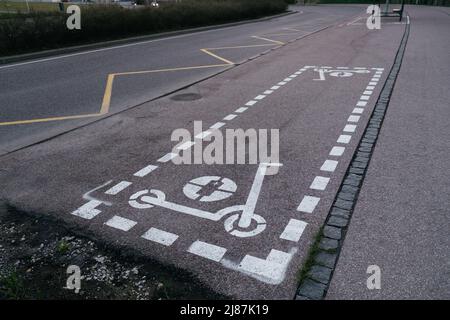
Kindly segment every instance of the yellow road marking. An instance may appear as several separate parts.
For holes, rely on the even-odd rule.
[[[273,46],[273,44],[258,44],[254,45],[250,45],[234,46],[225,47],[207,48],[204,49],[208,50],[214,50],[231,49],[247,48],[258,47],[269,46]]]
[[[165,72],[172,71],[179,71],[184,70],[199,69],[203,68],[222,67],[228,66],[230,65],[228,62],[227,64],[207,65],[198,66],[186,67],[172,68],[164,69],[160,69],[141,71],[136,71],[128,72],[116,73],[114,74],[115,76],[130,75],[142,74],[151,73]],[[230,63],[233,64],[235,63]]]
[[[97,114],[92,114],[76,115],[70,116],[54,117],[37,119],[25,120],[14,121],[8,122],[2,122],[1,121],[0,126],[5,126],[23,124],[37,123],[44,122],[56,121],[63,120],[67,120],[92,117],[103,115],[100,113],[95,113]]]
[[[279,41],[270,39],[258,36],[251,36],[254,38],[267,41],[275,43],[280,45],[284,45],[286,43]]]
[[[199,50],[209,55],[226,63],[230,65],[231,65],[235,64],[231,61],[221,57],[211,52],[206,49],[201,49]]]
[[[225,64],[206,65],[186,67],[172,68],[151,70],[114,73],[108,75],[104,94],[100,111],[99,113],[86,114],[69,116],[53,117],[5,122],[0,122],[0,126],[5,126],[23,124],[40,123],[45,122],[67,120],[95,117],[108,114],[111,102],[113,83],[116,76],[132,75],[154,73],[176,71],[220,67],[227,67],[235,64],[235,63],[218,55],[211,52],[210,50],[233,49],[258,47],[280,45],[284,45],[284,42],[258,36],[252,36],[252,38],[263,40],[274,44],[264,44],[243,46],[235,46],[212,48],[204,48],[199,50],[203,52],[225,63]]]
[[[300,32],[302,32],[302,30],[300,30],[293,28],[282,28],[285,30],[290,30]]]
[[[102,103],[102,108],[101,106],[100,114],[106,114],[109,110],[110,103],[111,99],[113,82],[114,80],[115,74],[109,74],[107,80],[107,82],[106,86]]]

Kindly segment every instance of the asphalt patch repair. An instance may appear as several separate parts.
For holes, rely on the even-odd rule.
[[[91,240],[87,237],[76,234],[61,223],[42,216],[21,212],[6,204],[0,204],[0,274],[0,299],[63,299],[67,300],[100,299],[160,300],[171,299],[223,299],[224,297],[200,286],[189,275],[179,271],[175,272],[143,258],[114,250]],[[66,270],[69,265],[78,265],[81,270],[81,288],[78,293],[64,288],[68,277]]]

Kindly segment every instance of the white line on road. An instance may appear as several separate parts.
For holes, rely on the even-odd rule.
[[[356,105],[356,106],[360,107],[364,107],[368,104],[367,103],[366,101],[358,101]]]
[[[351,136],[349,135],[340,135],[337,141],[339,143],[348,144],[350,142],[351,138]]]
[[[232,120],[236,117],[238,116],[234,114],[230,114],[228,115],[222,119],[226,121],[230,121]]]
[[[134,176],[140,177],[144,177],[159,167],[154,165],[153,165],[149,165],[134,173]]]
[[[227,250],[225,248],[197,240],[191,245],[187,251],[193,254],[212,260],[218,262],[222,259]]]
[[[124,231],[128,231],[132,228],[137,224],[137,222],[129,219],[118,216],[114,216],[104,224],[110,227]]]
[[[235,110],[236,113],[243,113],[244,112],[249,108],[245,107],[241,107]]]
[[[323,164],[320,169],[321,171],[334,172],[338,164],[338,161],[332,160],[327,160],[329,159],[325,160]]]
[[[142,238],[161,244],[165,246],[169,246],[173,244],[178,238],[178,235],[168,232],[167,232],[153,227],[148,230],[142,236]]]
[[[265,98],[267,96],[265,95],[259,95],[254,98],[256,100],[261,100]]]
[[[162,157],[156,161],[160,162],[165,163],[173,159],[179,155],[175,153],[168,153]]]
[[[312,213],[319,202],[320,200],[320,198],[312,196],[304,196],[304,197],[301,202],[297,208],[297,211],[308,213]]]
[[[176,148],[179,150],[186,150],[193,146],[196,143],[192,141],[187,141]]]
[[[338,146],[334,146],[330,152],[329,155],[334,156],[340,156],[344,153],[345,149],[345,147]]]
[[[303,221],[295,219],[290,219],[290,220],[284,230],[280,236],[280,238],[286,240],[290,241],[297,242],[300,240],[301,236],[307,225],[307,223]]]
[[[351,132],[349,133],[355,132],[357,126],[356,125],[348,124],[346,125],[345,126],[343,130],[345,132]]]
[[[211,132],[209,131],[204,131],[200,133],[195,136],[195,138],[199,139],[203,139],[207,136],[211,134]]]
[[[330,179],[329,177],[316,176],[310,186],[310,189],[319,190],[325,190]]]
[[[347,121],[350,122],[358,122],[360,120],[360,116],[352,115],[350,115]]]
[[[248,106],[252,106],[257,103],[257,101],[251,100],[249,101],[244,105]]]
[[[211,129],[218,129],[225,125],[226,124],[222,122],[218,122],[216,123],[209,128]]]
[[[105,191],[105,194],[112,195],[116,195],[120,192],[125,189],[133,183],[126,181],[122,181],[117,184],[109,189]]]
[[[95,208],[104,202],[97,200],[90,200],[90,201],[86,203],[82,206],[80,207],[76,210],[71,213],[71,214],[88,220],[92,219],[96,216],[102,212],[99,210]]]
[[[353,113],[358,114],[362,114],[364,110],[363,108],[354,108],[352,112]]]

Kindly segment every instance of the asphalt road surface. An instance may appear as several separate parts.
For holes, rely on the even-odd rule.
[[[298,274],[313,239],[323,224],[394,60],[407,23],[411,23],[411,38],[382,132],[327,298],[448,297],[448,168],[448,93],[449,9],[407,6],[409,18],[400,23],[387,19],[380,30],[369,30],[365,25],[365,6],[296,7],[299,13],[272,20],[105,50],[10,66],[0,66],[2,116],[8,124],[0,127],[1,145],[3,154],[73,128],[80,128],[0,157],[0,198],[22,210],[54,216],[80,232],[126,250],[133,249],[166,265],[188,271],[201,282],[218,292],[234,298],[293,299],[298,285]],[[176,142],[170,140],[172,132],[183,127],[197,137],[179,147],[185,152],[210,145],[207,138],[229,129],[279,129],[279,165],[277,174],[263,176],[264,164],[174,164],[171,160]],[[367,289],[365,272],[369,264],[379,264],[383,272],[382,289],[376,292]],[[12,122],[92,113],[100,115],[79,119],[64,119],[27,123]],[[234,64],[272,48],[277,48],[242,64]],[[202,129],[194,133],[194,121],[202,121]],[[411,282],[394,278],[403,273]],[[187,88],[157,99],[181,87]],[[250,224],[241,223],[248,216]]]

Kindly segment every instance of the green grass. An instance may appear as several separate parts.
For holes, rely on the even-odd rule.
[[[25,290],[24,283],[21,277],[15,272],[12,272],[7,275],[0,277],[0,291],[1,295],[8,299],[15,299],[13,300],[23,299],[25,295]]]
[[[70,248],[70,246],[68,242],[64,240],[62,240],[58,242],[57,248],[57,252],[61,254],[64,254],[68,252]]]
[[[306,258],[301,268],[298,273],[298,282],[301,283],[307,278],[307,274],[311,269],[314,264],[314,262],[315,258],[320,251],[319,246],[319,244],[323,236],[323,228],[321,228],[316,234],[314,238],[313,242],[309,250]]]

